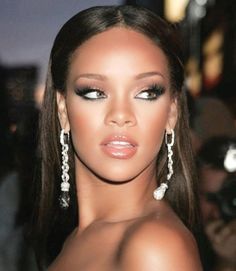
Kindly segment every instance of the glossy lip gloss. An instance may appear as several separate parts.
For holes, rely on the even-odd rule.
[[[128,159],[134,156],[137,151],[138,146],[136,142],[130,138],[124,135],[113,135],[115,136],[111,136],[105,139],[101,144],[102,149],[105,154],[112,158],[119,159]]]

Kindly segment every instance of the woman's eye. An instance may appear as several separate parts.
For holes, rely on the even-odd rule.
[[[138,94],[136,96],[137,99],[149,100],[150,101],[155,100],[161,95],[164,93],[164,87],[158,86],[152,86],[154,87],[150,87],[147,89],[142,91]]]
[[[85,89],[76,89],[76,94],[82,98],[85,99],[90,100],[94,100],[106,98],[106,96],[104,92],[100,90],[96,89],[91,89],[87,88]]]

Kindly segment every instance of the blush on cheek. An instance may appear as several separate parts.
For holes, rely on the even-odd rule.
[[[153,124],[148,132],[150,139],[150,140],[154,141],[155,140],[158,142],[162,142],[164,137],[167,122],[167,118],[162,117],[164,116],[159,116],[161,117],[151,122],[153,123]]]

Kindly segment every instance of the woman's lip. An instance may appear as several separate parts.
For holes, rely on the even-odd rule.
[[[138,145],[134,140],[126,136],[122,135],[114,135],[116,136],[111,136],[105,139],[101,144],[102,149],[105,154],[113,158],[120,159],[128,159],[132,157],[136,153]]]
[[[101,143],[101,145],[115,145],[119,146],[117,145],[123,146],[127,145],[127,146],[129,145],[135,147],[139,146],[138,145],[136,141],[129,137],[125,135],[114,135],[110,136],[104,139]]]

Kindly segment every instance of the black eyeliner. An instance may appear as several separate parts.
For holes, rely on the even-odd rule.
[[[161,85],[155,84],[152,85],[141,91],[141,93],[146,92],[147,92],[155,94],[155,97],[152,98],[148,98],[145,100],[150,101],[154,101],[158,99],[158,97],[159,97],[163,94],[165,93],[165,87]]]
[[[150,90],[159,95],[163,94],[165,91],[165,87],[161,85],[153,84],[155,85],[153,85],[147,89]]]
[[[99,92],[103,92],[100,89],[91,87],[87,86],[89,87],[85,86],[87,87],[75,88],[75,91],[76,95],[77,95],[82,98],[86,100],[89,100],[92,101],[97,99],[93,99],[86,97],[86,94],[88,94],[95,91]]]
[[[80,96],[84,95],[91,92],[92,91],[99,91],[101,90],[89,87],[84,87],[80,88],[75,88],[75,93],[79,95]]]

